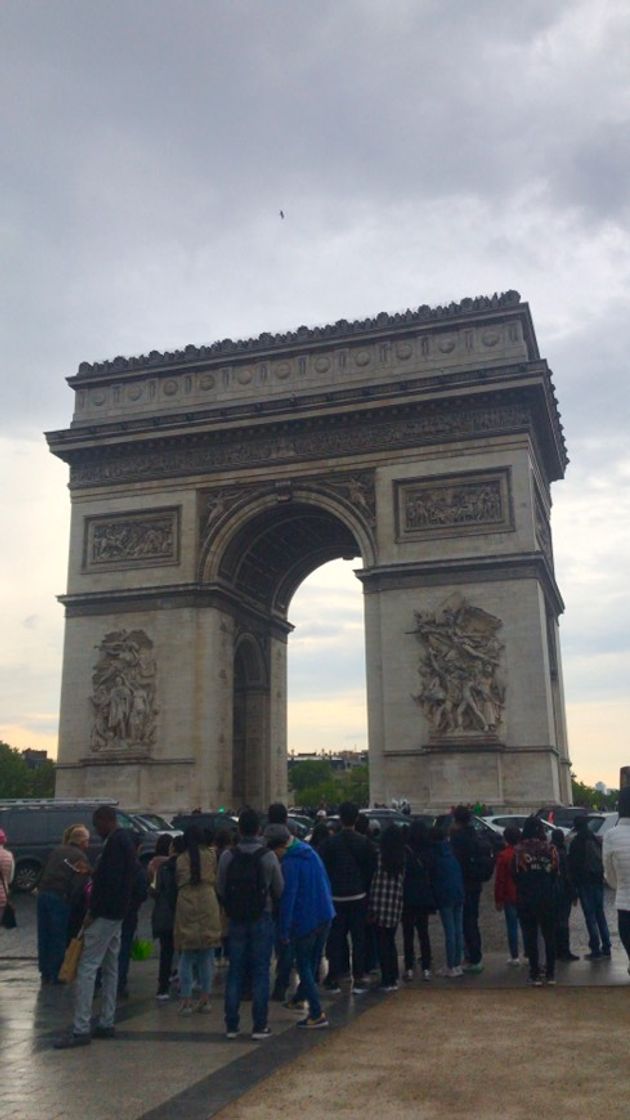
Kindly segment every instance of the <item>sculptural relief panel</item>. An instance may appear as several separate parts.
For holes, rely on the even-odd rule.
[[[157,509],[149,512],[141,511],[104,517],[91,517],[86,519],[84,543],[84,570],[89,571],[117,568],[139,567],[179,563],[180,512],[178,507]]]
[[[128,631],[124,630],[108,632],[97,648],[100,654],[92,675],[93,692],[90,701],[93,717],[89,748],[94,752],[125,751],[148,753],[155,742],[157,710],[155,706],[156,682],[156,664],[153,655],[153,643],[143,630]]]
[[[420,690],[413,698],[421,708],[431,728],[432,738],[438,740],[455,736],[464,739],[482,736],[496,736],[502,721],[505,706],[506,688],[500,669],[501,657],[504,647],[498,636],[503,623],[500,619],[471,604],[459,593],[454,593],[434,612],[415,612],[415,635],[422,649],[418,670],[421,682]]]
[[[508,468],[494,471],[446,475],[395,483],[395,503],[397,540],[438,537],[512,530],[513,524],[510,477]]]
[[[202,442],[176,441],[160,446],[123,448],[114,454],[87,458],[71,467],[71,486],[76,487],[200,473],[234,467],[262,465],[349,454],[371,449],[375,446],[392,448],[418,445],[427,442],[513,430],[530,424],[531,412],[527,404],[517,402],[476,407],[418,409],[396,417],[373,415],[368,426],[360,414],[340,421],[329,420],[312,428],[297,428],[293,431],[253,432],[247,442],[230,434]]]

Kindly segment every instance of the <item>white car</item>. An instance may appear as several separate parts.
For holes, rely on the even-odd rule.
[[[482,818],[487,824],[502,835],[505,828],[509,826],[515,826],[521,830],[528,819],[530,815],[518,814],[504,814],[500,815],[487,816]],[[559,827],[552,824],[543,818],[539,818],[545,830],[548,839],[555,827]],[[569,830],[564,828],[560,830],[566,835]]]

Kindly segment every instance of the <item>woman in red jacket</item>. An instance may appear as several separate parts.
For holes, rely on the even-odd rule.
[[[513,874],[515,845],[521,841],[521,830],[515,826],[507,826],[502,834],[507,845],[497,856],[495,866],[495,883],[494,888],[496,911],[504,911],[509,951],[508,964],[514,966],[520,965],[518,939],[519,941],[519,927],[516,903],[516,884]]]

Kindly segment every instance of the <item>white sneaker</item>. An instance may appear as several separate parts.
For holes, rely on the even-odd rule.
[[[414,969],[408,969],[404,971],[403,978],[406,981],[412,981],[414,978]]]
[[[455,978],[463,973],[456,968],[450,968],[446,967],[439,971],[439,975],[444,978]]]
[[[519,957],[515,958],[511,957],[507,959],[507,963],[509,966],[518,967],[521,965],[521,961]]]
[[[427,969],[423,971],[422,975],[423,981],[427,982],[431,980],[431,971]]]

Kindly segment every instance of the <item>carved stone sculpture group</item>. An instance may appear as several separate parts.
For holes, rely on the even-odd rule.
[[[422,709],[435,735],[447,735],[496,734],[501,720],[505,702],[505,687],[498,671],[503,646],[497,635],[502,625],[501,620],[470,604],[458,594],[450,597],[436,613],[415,612],[416,628],[414,632],[423,650],[419,666],[421,689],[414,698]]]
[[[142,630],[129,631],[124,630],[107,633],[99,646],[100,656],[92,674],[93,693],[91,699],[93,718],[90,747],[94,751],[141,748],[145,753],[154,742],[156,730],[155,688],[156,684],[156,665],[152,654],[153,644]]]

